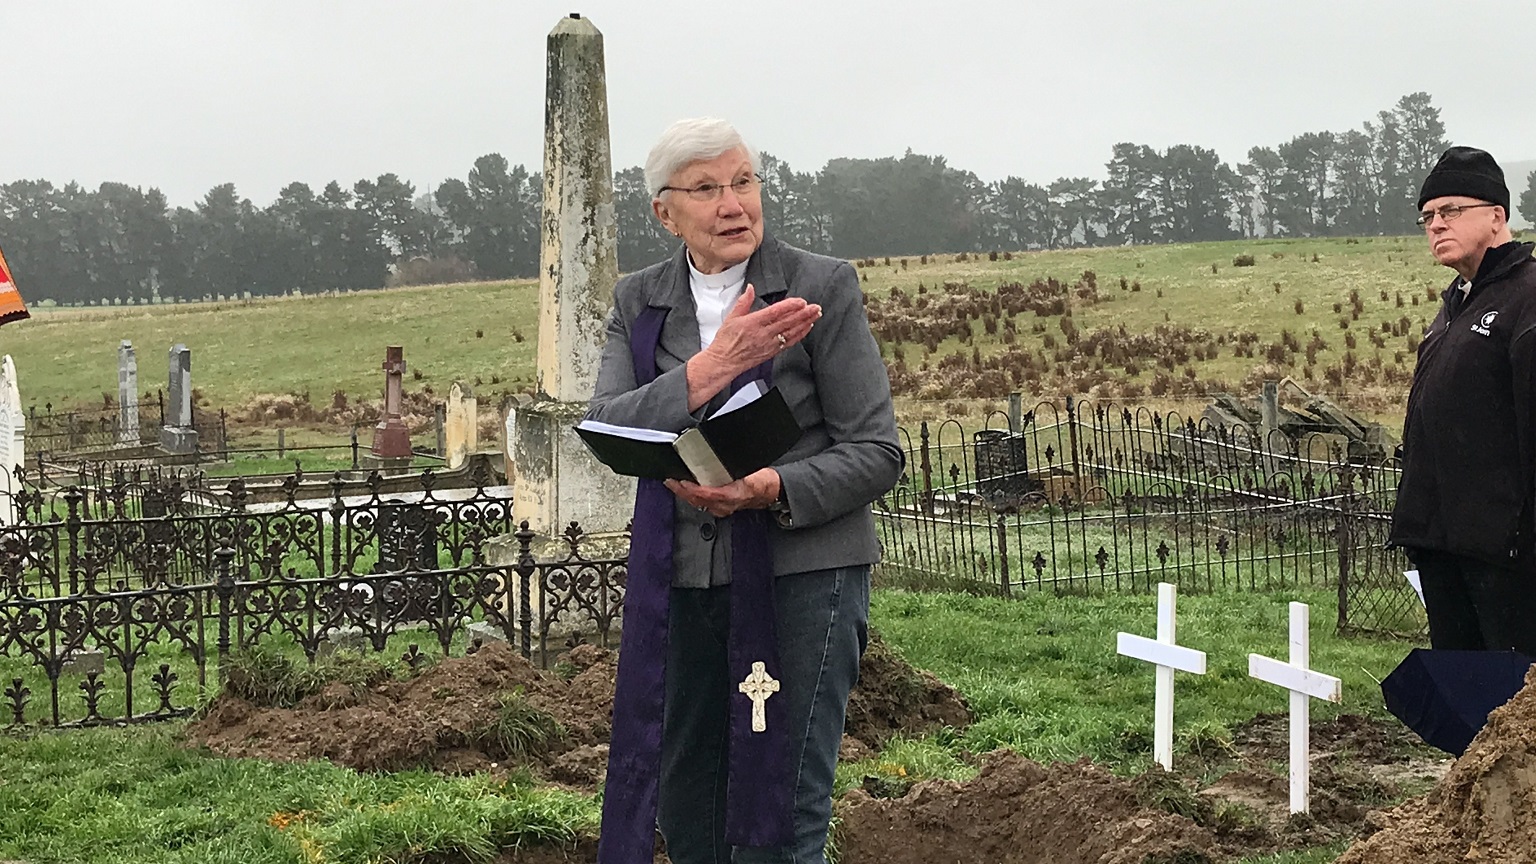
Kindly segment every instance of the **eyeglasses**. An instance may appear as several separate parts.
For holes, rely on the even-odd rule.
[[[727,185],[708,182],[689,188],[664,186],[659,189],[658,193],[666,191],[677,191],[686,193],[693,200],[703,202],[718,200],[726,188],[730,188],[736,196],[740,198],[756,195],[761,188],[761,180],[754,174],[749,174],[738,179]]]
[[[1496,204],[1488,203],[1467,205],[1458,205],[1452,204],[1442,206],[1434,210],[1428,210],[1420,212],[1415,223],[1421,227],[1428,227],[1436,215],[1440,216],[1444,222],[1448,223],[1458,218],[1465,210],[1479,208],[1501,206]]]

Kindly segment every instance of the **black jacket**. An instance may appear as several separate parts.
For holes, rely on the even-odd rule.
[[[1533,243],[1510,243],[1488,251],[1466,297],[1454,281],[1420,345],[1404,426],[1402,471],[1391,527],[1390,544],[1407,548],[1443,551],[1506,565],[1531,559],[1533,543],[1533,477],[1536,473],[1536,262],[1532,258]]]

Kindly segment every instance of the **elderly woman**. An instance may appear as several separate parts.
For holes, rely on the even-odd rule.
[[[821,862],[831,810],[830,798],[847,704],[866,639],[870,568],[880,554],[870,504],[895,484],[902,466],[887,375],[867,322],[857,275],[850,264],[781,244],[764,232],[758,154],[722,120],[702,119],[674,123],[652,150],[644,167],[656,218],[683,243],[672,257],[619,281],[589,420],[681,432],[706,417],[739,388],[759,379],[779,389],[804,433],[773,466],[715,488],[684,481],[641,481],[637,492],[600,855],[605,864],[649,862],[658,823],[674,864],[762,861]]]

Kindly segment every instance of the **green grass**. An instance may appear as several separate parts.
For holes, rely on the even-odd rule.
[[[1148,664],[1115,655],[1115,633],[1125,631],[1151,637],[1155,629],[1155,598],[1149,595],[1062,597],[1039,591],[1014,600],[967,596],[880,591],[872,599],[872,617],[879,629],[909,660],[962,690],[977,715],[977,722],[953,738],[956,746],[976,753],[1007,746],[1039,761],[1071,760],[1085,755],[1121,773],[1136,774],[1150,766],[1153,672]],[[1178,598],[1178,643],[1207,652],[1207,675],[1176,675],[1176,749],[1188,749],[1192,739],[1206,738],[1212,728],[1230,729],[1262,712],[1283,712],[1288,704],[1284,692],[1247,677],[1248,652],[1286,658],[1288,601],[1298,600],[1312,605],[1312,667],[1343,679],[1343,704],[1314,703],[1313,717],[1320,720],[1345,712],[1387,717],[1377,684],[1409,651],[1404,643],[1369,639],[1345,639],[1332,634],[1336,597],[1330,590],[1295,590],[1237,594],[1227,592]]]
[[[294,862],[426,862],[432,854],[464,856],[453,860],[488,861],[499,849],[520,843],[565,842],[596,827],[599,811],[593,797],[499,783],[485,776],[458,778],[411,772],[389,775],[364,775],[323,762],[281,765],[252,760],[222,759],[180,748],[177,725],[42,734],[26,740],[0,736],[0,859],[20,858],[30,862],[151,862],[213,864],[287,864]]]
[[[553,716],[533,706],[519,689],[499,696],[497,715],[491,726],[480,734],[481,742],[502,758],[522,762],[534,757],[565,737],[567,731]]]
[[[885,299],[894,286],[911,296],[920,283],[931,291],[949,281],[989,289],[1004,281],[1028,282],[1053,277],[1070,285],[1086,271],[1094,271],[1102,302],[1092,306],[1074,305],[1074,321],[1078,332],[1124,326],[1129,334],[1147,334],[1163,323],[1222,335],[1245,329],[1258,335],[1260,347],[1278,341],[1286,329],[1306,343],[1314,327],[1330,345],[1318,355],[1316,382],[1302,382],[1314,392],[1329,390],[1383,423],[1399,426],[1403,391],[1345,383],[1340,389],[1327,386],[1320,377],[1323,367],[1340,363],[1346,350],[1339,318],[1349,318],[1351,290],[1358,291],[1365,309],[1349,327],[1360,343],[1354,352],[1361,362],[1378,352],[1389,366],[1395,351],[1404,351],[1404,369],[1411,370],[1415,358],[1403,337],[1387,337],[1387,348],[1380,352],[1366,340],[1367,333],[1407,315],[1417,333],[1439,308],[1427,295],[1449,284],[1451,273],[1432,260],[1422,236],[1398,237],[1253,240],[1025,253],[994,262],[973,254],[962,262],[954,255],[929,256],[925,266],[913,255],[902,269],[900,258],[876,258],[874,267],[862,266],[866,294]],[[1242,359],[1228,349],[1215,359],[1189,363],[1202,381],[1222,380],[1236,387],[1265,363],[1263,356]],[[1062,342],[1058,320],[1025,315],[1018,317],[1020,348],[1037,349],[1046,334]],[[958,414],[951,400],[920,401],[909,397],[898,401],[903,417],[941,418]],[[969,354],[972,347],[950,337],[931,354],[916,342],[906,345],[905,358],[909,368],[951,353]],[[1001,349],[1000,338],[983,334],[977,325],[974,343],[985,357]],[[1064,395],[1049,377],[1045,387],[1023,388],[1030,399]],[[1204,399],[1154,399],[1153,403],[1186,409],[1204,404]],[[1300,382],[1304,356],[1269,377],[1292,375]],[[1255,266],[1232,267],[1234,256],[1252,253]],[[1140,291],[1120,290],[1120,279],[1141,285]],[[1145,365],[1138,383],[1147,384],[1154,372]],[[1044,335],[1029,330],[1037,322],[1045,324]],[[1342,303],[1343,314],[1333,312],[1333,303]],[[1405,306],[1395,306],[1400,291]]]
[[[368,455],[368,445],[364,444],[360,450],[359,469],[353,468],[350,450],[302,451],[290,451],[282,458],[277,458],[275,451],[261,454],[232,454],[230,461],[210,461],[197,464],[196,469],[211,478],[253,477],[260,476],[279,477],[293,474],[297,468],[308,478],[327,477],[337,471],[369,470],[361,463]],[[444,469],[443,460],[430,457],[416,457],[410,466],[414,469],[432,468],[439,471]]]
[[[441,400],[453,380],[483,380],[480,397],[526,389],[534,382],[538,292],[532,281],[424,287],[344,295],[150,307],[36,310],[32,320],[6,328],[6,351],[15,357],[25,405],[99,405],[116,391],[116,352],[120,339],[131,339],[138,350],[142,389],[163,385],[163,354],[174,342],[186,343],[193,350],[193,381],[212,407],[235,407],[260,394],[308,393],[316,406],[328,405],[333,391],[344,391],[351,400],[379,398],[383,347],[405,345],[407,391],[431,390]],[[1405,315],[1418,327],[1436,311],[1427,293],[1447,285],[1449,272],[1434,263],[1421,237],[1268,240],[1018,253],[1010,260],[935,255],[922,265],[916,256],[860,267],[871,298],[887,298],[890,290],[964,282],[990,292],[1000,283],[1054,277],[1070,284],[1086,270],[1095,271],[1103,303],[1074,310],[1078,330],[1124,326],[1130,334],[1149,333],[1164,322],[1219,334],[1251,329],[1267,345],[1288,329],[1304,341],[1314,327],[1331,345],[1320,354],[1318,368],[1339,362],[1346,347],[1332,305],[1358,289],[1365,308],[1351,328],[1360,337],[1359,360],[1377,353],[1364,334]],[[1200,378],[1240,382],[1264,362],[1262,357],[1238,358],[1229,349],[1214,359],[1192,363]],[[948,400],[919,401],[910,393],[897,401],[903,419],[944,416]],[[1401,393],[1378,393],[1367,400],[1367,411],[1396,424]],[[906,346],[909,366],[972,349],[952,337],[932,357],[918,345]],[[1029,330],[1037,321],[1059,339],[1058,321],[1021,315],[1019,345],[1036,348],[1043,338]],[[975,343],[985,357],[1003,349],[999,338],[978,336]],[[1048,378],[1029,398],[1061,395]],[[1404,337],[1389,339],[1385,362],[1406,345]],[[1232,267],[1234,255],[1253,254],[1253,267]],[[1140,292],[1119,289],[1120,278],[1142,284]],[[1300,376],[1299,363],[1278,371]],[[1406,306],[1394,305],[1400,291]],[[1000,403],[971,408],[1000,409]]]
[[[285,650],[277,645],[280,640],[270,640],[232,653],[223,666],[226,676],[225,686],[227,690],[256,705],[271,707],[291,708],[303,699],[334,683],[344,684],[354,694],[361,693],[370,687],[401,675],[403,664],[396,664],[388,654],[347,650],[334,652],[310,666],[294,647]]]
[[[101,405],[104,394],[117,395],[117,348],[122,339],[131,339],[138,355],[140,389],[145,391],[166,387],[165,356],[174,343],[185,343],[192,351],[193,384],[213,408],[236,406],[259,394],[309,393],[316,405],[329,405],[333,391],[343,391],[352,399],[377,400],[384,384],[381,367],[386,345],[405,345],[407,390],[418,391],[429,385],[440,400],[446,397],[452,381],[499,378],[501,385],[485,385],[482,398],[501,388],[513,392],[533,384],[537,329],[537,284],[530,281],[425,287],[329,296],[190,304],[173,306],[34,310],[32,320],[6,328],[6,351],[15,358],[24,406]]]
[[[369,777],[324,763],[277,766],[251,760],[218,759],[177,748],[177,722],[126,729],[101,729],[0,738],[0,857],[35,862],[420,862],[455,853],[477,861],[510,842],[565,839],[594,830],[598,808],[591,797],[498,784],[484,777],[450,778],[414,773]],[[839,767],[838,791],[862,784],[868,775],[896,790],[930,776],[964,780],[976,772],[965,756],[1006,745],[1038,760],[1074,760],[1085,755],[1128,777],[1150,766],[1153,671],[1145,664],[1114,655],[1116,631],[1153,634],[1156,602],[1152,596],[1061,596],[1039,591],[1015,600],[877,590],[872,599],[872,623],[906,658],[961,689],[977,716],[967,730],[945,730],[918,740],[897,740],[869,761]],[[1175,762],[1224,746],[1233,728],[1261,712],[1284,712],[1288,701],[1282,691],[1246,677],[1247,652],[1287,656],[1287,601],[1300,600],[1313,605],[1312,666],[1343,678],[1343,704],[1313,703],[1318,722],[1343,711],[1386,717],[1376,684],[1407,652],[1406,643],[1335,637],[1333,594],[1320,590],[1186,595],[1179,599],[1178,642],[1208,652],[1208,675],[1177,675]],[[1310,864],[1332,860],[1342,846],[1250,860],[1250,864]],[[511,706],[507,720],[521,736],[537,724]]]

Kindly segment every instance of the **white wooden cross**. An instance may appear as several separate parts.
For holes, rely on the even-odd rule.
[[[1290,813],[1309,812],[1310,740],[1309,698],[1318,698],[1337,703],[1341,701],[1341,679],[1309,670],[1309,606],[1299,602],[1291,602],[1289,608],[1289,664],[1256,654],[1249,654],[1249,676],[1289,689],[1290,693],[1289,735],[1290,739]]]
[[[739,692],[746,695],[752,702],[751,728],[754,733],[766,731],[765,703],[768,697],[780,691],[780,682],[767,675],[764,662],[753,662],[751,674],[738,685]]]
[[[1123,632],[1117,633],[1117,650],[1119,654],[1156,664],[1154,739],[1154,760],[1166,770],[1172,771],[1173,687],[1175,670],[1204,675],[1206,668],[1205,652],[1175,645],[1176,586],[1168,583],[1158,583],[1158,601],[1157,640]]]

